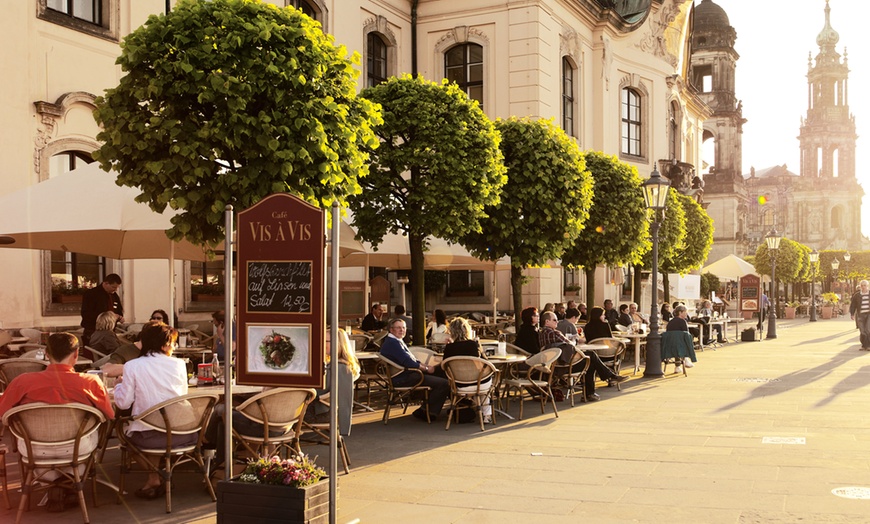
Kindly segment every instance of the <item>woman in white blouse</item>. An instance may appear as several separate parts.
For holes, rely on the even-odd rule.
[[[137,416],[155,405],[188,394],[188,381],[186,367],[184,361],[171,356],[177,345],[178,331],[162,323],[148,323],[141,332],[142,353],[140,357],[124,364],[123,377],[118,377],[114,390],[114,399],[117,407],[123,409],[132,408],[132,416]],[[166,444],[166,438],[164,433],[148,429],[142,422],[133,421],[126,428],[125,432],[129,441],[141,448],[163,448]],[[165,487],[156,471],[148,474],[145,485],[134,493],[140,498],[153,499],[165,494]],[[194,444],[198,437],[197,433],[189,435],[173,435],[173,447]]]
[[[434,311],[434,320],[429,322],[426,332],[426,336],[428,343],[443,344],[449,343],[451,341],[448,329],[445,312],[439,308]]]

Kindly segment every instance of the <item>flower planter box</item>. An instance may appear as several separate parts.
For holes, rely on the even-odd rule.
[[[793,307],[785,307],[784,310],[785,315],[784,316],[785,319],[795,319],[796,317],[796,312],[797,308]]]
[[[831,319],[833,315],[833,306],[822,306],[821,309],[821,313],[822,319]]]
[[[66,304],[75,303],[82,303],[83,295],[53,295],[53,302],[58,303]]]
[[[198,294],[194,293],[192,296],[192,300],[196,302],[221,302],[221,303],[225,301],[225,295],[218,295]]]
[[[299,488],[238,482],[234,479],[227,481],[218,481],[216,490],[217,502],[217,524],[288,524],[292,523],[307,524],[327,523],[329,519],[329,481],[325,478],[310,486]]]

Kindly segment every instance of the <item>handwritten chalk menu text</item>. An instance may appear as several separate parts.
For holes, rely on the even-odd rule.
[[[280,262],[268,261],[248,261],[247,272],[247,310],[254,312],[266,312],[307,313],[311,312],[312,263],[307,261],[284,261]]]

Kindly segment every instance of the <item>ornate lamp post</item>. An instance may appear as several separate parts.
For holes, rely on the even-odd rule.
[[[851,279],[849,275],[849,263],[851,258],[851,254],[848,251],[843,255],[844,259],[845,264],[846,262],[845,270],[847,274],[847,280],[848,286],[847,293],[851,293],[852,289]]]
[[[652,285],[650,323],[650,333],[647,339],[647,354],[644,375],[646,377],[659,377],[663,375],[661,364],[661,337],[659,333],[657,298],[658,262],[658,233],[661,222],[659,216],[661,211],[661,220],[663,220],[669,191],[669,181],[661,176],[655,166],[649,178],[643,185],[643,191],[646,207],[652,211],[651,233],[653,242],[652,253],[652,266],[651,281]]]
[[[838,259],[834,258],[831,263],[832,275],[831,292],[835,292],[836,284],[838,281],[838,270],[840,263]]]
[[[777,338],[776,329],[776,312],[778,304],[778,294],[776,290],[775,274],[776,258],[776,252],[779,248],[780,242],[782,238],[775,229],[772,229],[765,238],[770,255],[771,265],[771,292],[773,295],[773,300],[768,302],[774,306],[769,313],[768,322],[768,332],[766,338],[771,339]]]
[[[810,321],[813,322],[817,321],[816,313],[815,296],[814,287],[816,275],[817,264],[819,260],[819,255],[818,251],[814,249],[809,255],[809,260],[812,265],[813,271],[811,279],[811,285],[810,310]]]

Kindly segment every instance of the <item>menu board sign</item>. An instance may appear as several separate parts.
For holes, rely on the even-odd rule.
[[[237,384],[324,388],[325,293],[324,278],[325,238],[324,212],[293,196],[286,194],[273,194],[239,214],[237,241],[239,296]]]
[[[760,290],[760,278],[755,275],[748,275],[741,277],[739,283],[739,309],[742,311],[756,312],[761,310],[762,300]]]

